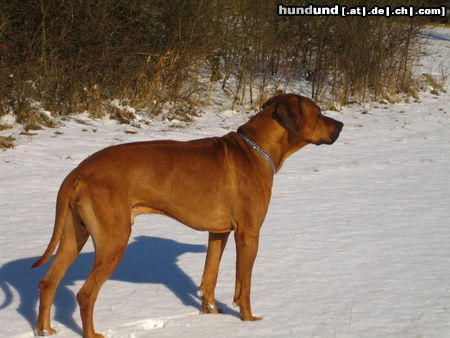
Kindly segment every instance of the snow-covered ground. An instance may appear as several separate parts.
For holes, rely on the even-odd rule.
[[[345,107],[341,112],[325,113],[346,123],[340,138],[333,146],[309,146],[289,158],[275,179],[272,201],[261,235],[260,248],[253,275],[252,302],[254,313],[264,317],[263,321],[249,323],[240,321],[237,310],[232,307],[235,267],[234,242],[230,240],[222,262],[216,296],[223,315],[199,315],[199,299],[196,294],[202,272],[208,234],[193,231],[166,217],[153,215],[137,217],[128,249],[114,276],[104,285],[96,305],[95,320],[97,331],[112,337],[450,337],[450,96],[449,92],[438,95],[421,92],[418,102],[392,104],[378,103]],[[33,136],[19,136],[16,148],[0,152],[0,304],[0,337],[31,337],[36,316],[37,284],[49,265],[32,270],[28,267],[45,249],[52,231],[56,193],[65,175],[90,153],[109,145],[139,140],[170,139],[184,140],[228,133],[249,118],[245,113],[223,109],[216,105],[213,111],[207,112],[184,128],[173,128],[174,122],[153,122],[140,128],[121,125],[106,119],[93,121],[80,116],[87,124],[71,120],[58,129],[46,129]],[[61,337],[78,337],[81,332],[81,323],[75,297],[92,265],[93,251],[90,242],[61,283],[55,302],[53,324]],[[422,63],[423,70],[438,76],[440,64],[450,66],[450,33],[448,29],[438,29],[430,38],[432,52]]]

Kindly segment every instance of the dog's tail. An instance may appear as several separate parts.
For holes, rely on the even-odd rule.
[[[30,266],[33,268],[40,266],[46,263],[49,259],[58,245],[59,244],[64,227],[67,213],[69,206],[70,193],[72,188],[71,180],[69,175],[62,185],[58,193],[56,205],[56,210],[55,223],[52,236],[47,248],[41,257],[35,262]]]

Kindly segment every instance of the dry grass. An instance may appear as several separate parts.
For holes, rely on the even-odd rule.
[[[23,98],[18,100],[14,100],[10,104],[10,108],[16,118],[17,122],[23,125],[26,131],[31,130],[39,130],[43,127],[48,127],[52,128],[56,127],[56,123],[51,119],[38,107],[33,106],[30,99],[26,98]]]
[[[450,26],[450,21],[446,23],[436,22],[431,22],[426,24],[426,27],[437,28],[441,28],[439,27],[445,28],[449,28]]]
[[[11,129],[12,127],[11,125],[7,124],[0,124],[0,131],[7,130],[7,129]]]
[[[14,144],[15,138],[11,136],[0,136],[0,149],[14,148]]]
[[[107,112],[111,119],[113,119],[117,121],[121,124],[130,124],[134,121],[136,117],[134,113],[122,108],[112,105],[108,104],[105,108],[106,112]]]
[[[194,121],[194,118],[200,116],[200,111],[195,107],[191,105],[178,105],[168,109],[168,111],[163,115],[166,120],[171,121],[176,120],[187,123]]]
[[[445,90],[444,86],[442,82],[437,80],[436,78],[431,75],[427,73],[423,73],[422,75],[422,79],[425,85],[430,86],[431,88],[431,93],[438,95],[442,92],[445,92]]]
[[[23,131],[19,133],[19,135],[28,136],[35,136],[39,134],[37,133],[35,133],[27,131]]]

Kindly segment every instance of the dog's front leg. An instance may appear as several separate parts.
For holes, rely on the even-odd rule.
[[[250,300],[251,278],[253,265],[257,254],[259,237],[259,231],[242,230],[236,229],[235,236],[237,257],[236,270],[236,284],[234,300],[234,304],[240,308],[242,320],[247,321],[253,321],[262,319],[261,317],[257,317],[252,315]]]
[[[199,289],[199,293],[202,297],[202,306],[201,313],[218,313],[220,312],[215,305],[214,292],[216,286],[219,268],[220,261],[230,233],[223,233],[217,234],[213,233],[209,233],[208,245],[208,249],[206,257],[204,270],[201,285]]]

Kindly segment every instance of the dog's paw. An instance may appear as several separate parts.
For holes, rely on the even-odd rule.
[[[217,307],[215,304],[208,303],[207,306],[207,313],[217,314],[221,312]]]
[[[242,316],[242,320],[245,321],[258,321],[263,319],[262,317],[250,315],[251,316]]]
[[[217,314],[222,312],[215,306],[217,305],[207,302],[203,302],[202,306],[201,313],[206,314]]]
[[[97,333],[94,333],[94,338],[105,338],[105,336],[101,334]]]
[[[35,336],[48,336],[56,334],[58,332],[55,329],[51,328],[44,329],[40,329],[36,328],[35,331]]]

